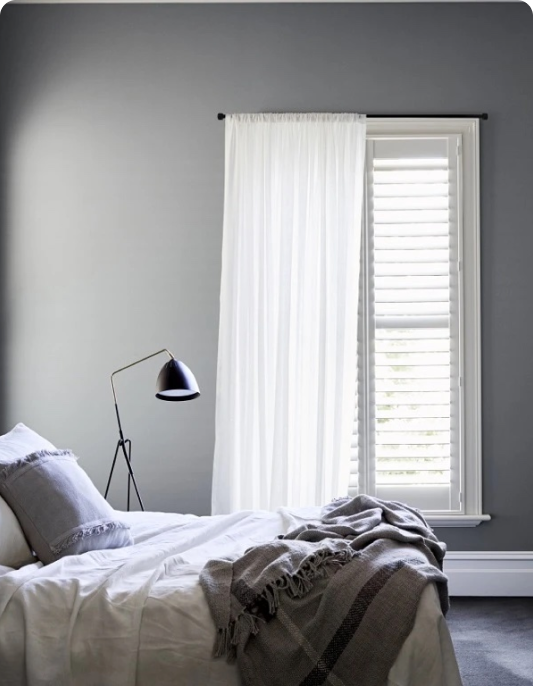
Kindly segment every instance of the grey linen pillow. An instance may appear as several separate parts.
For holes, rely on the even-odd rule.
[[[133,541],[127,525],[117,519],[115,511],[101,495],[85,472],[77,463],[77,457],[69,450],[41,450],[14,461],[0,463],[0,493],[13,510],[29,542],[39,559],[46,564],[65,556],[79,554],[92,550],[122,547],[132,545]]]

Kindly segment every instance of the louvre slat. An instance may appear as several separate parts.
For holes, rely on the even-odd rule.
[[[390,327],[396,326],[399,330],[412,329],[424,329],[430,326],[434,328],[440,327],[447,331],[449,336],[449,316],[442,315],[440,316],[399,316],[395,317],[390,315],[388,316],[383,315],[375,318],[376,333],[379,329],[386,330],[390,330]]]
[[[375,308],[375,312],[376,316],[395,316],[402,317],[426,315],[432,316],[449,314],[450,308],[449,301],[443,302],[432,302],[428,303],[424,302],[416,302],[408,303],[404,302],[398,303],[376,303]]]
[[[389,249],[375,248],[374,257],[377,266],[382,262],[406,263],[416,264],[420,262],[435,264],[437,266],[444,265],[449,266],[449,248],[434,247],[424,248],[415,245],[406,249],[399,249],[392,245]]]
[[[415,339],[419,341],[426,339],[445,339],[449,341],[449,331],[442,330],[441,328],[433,328],[429,327],[423,328],[407,328],[403,329],[395,328],[388,328],[384,327],[377,331],[376,332],[376,340],[380,341],[384,339],[390,340],[407,341]]]
[[[436,249],[449,251],[449,236],[429,236],[425,237],[417,236],[404,236],[399,237],[393,237],[389,236],[381,237],[376,237],[374,241],[374,248],[376,251],[387,250],[434,250]],[[379,257],[380,253],[376,253],[376,257]]]
[[[402,170],[414,168],[423,169],[430,169],[434,168],[443,169],[447,169],[448,165],[448,161],[447,158],[441,157],[432,157],[416,158],[402,158],[400,162],[397,158],[376,158],[374,161],[374,169],[402,169]]]
[[[446,391],[450,389],[450,383],[449,379],[430,379],[404,380],[398,380],[376,379],[375,384],[375,388],[376,392],[390,392],[401,393],[402,391],[410,393],[424,391]]]
[[[450,357],[449,352],[445,351],[441,352],[407,352],[403,350],[395,350],[391,351],[381,352],[375,352],[375,363],[377,367],[384,365],[388,366],[392,365],[397,366],[422,366],[426,367],[434,365],[445,365],[449,366],[450,362]]]
[[[381,444],[376,446],[376,451],[377,464],[382,459],[393,458],[398,459],[408,457],[414,457],[430,459],[448,457],[450,452],[448,444],[399,445]]]
[[[382,292],[383,290],[392,289],[395,291],[407,289],[412,290],[419,289],[428,290],[449,288],[449,278],[445,276],[430,277],[430,276],[415,277],[411,276],[402,276],[398,277],[376,277],[374,280],[374,285],[376,292]]]
[[[429,184],[423,183],[418,183],[398,184],[391,183],[387,184],[374,184],[374,202],[376,198],[387,197],[409,197],[442,196],[447,194],[448,185],[445,183],[433,183]]]
[[[416,364],[427,364],[444,363],[443,360],[450,360],[450,343],[446,340],[440,340],[424,339],[420,341],[410,339],[406,340],[396,339],[384,340],[376,341],[375,345],[376,365],[389,363],[413,365]]]
[[[446,183],[449,179],[449,171],[446,169],[426,170],[422,169],[410,169],[384,170],[374,169],[373,174],[373,181],[374,185],[383,184],[420,183],[428,184],[433,183]]]
[[[415,483],[418,485],[422,484],[427,485],[435,485],[448,484],[450,479],[449,472],[440,473],[433,473],[416,472],[400,474],[396,473],[388,474],[380,474],[377,480],[377,485],[390,485],[411,484]]]
[[[376,429],[380,432],[394,432],[401,433],[406,431],[410,432],[414,430],[421,431],[435,431],[450,430],[450,423],[449,418],[408,418],[404,417],[395,419],[378,417],[376,421]]]
[[[389,289],[375,288],[375,301],[379,303],[408,303],[423,302],[427,303],[434,302],[449,302],[449,289],[404,289],[400,290],[396,289]]]
[[[425,209],[430,210],[448,210],[449,202],[448,195],[444,195],[432,194],[433,195],[415,196],[382,196],[374,198],[374,211],[391,210],[416,211]]]
[[[374,237],[391,236],[396,236],[400,237],[407,236],[449,236],[450,229],[448,220],[441,222],[422,222],[414,224],[399,224],[391,223],[376,225],[374,228]]]
[[[425,435],[424,432],[416,432],[388,433],[376,432],[376,446],[398,445],[399,446],[410,445],[415,446],[420,445],[445,446],[449,446],[450,440],[450,432],[433,432],[438,435]],[[402,438],[406,441],[402,443]]]
[[[411,472],[418,471],[426,472],[437,471],[449,471],[450,467],[450,460],[445,458],[441,459],[432,459],[427,461],[417,458],[405,458],[401,460],[393,459],[382,460],[376,467],[377,471],[384,472],[394,472],[407,471]]]
[[[450,268],[449,263],[443,260],[437,263],[429,263],[421,261],[417,262],[410,261],[400,262],[397,263],[392,261],[387,263],[383,262],[374,264],[374,272],[376,276],[448,276],[450,272]]]
[[[448,209],[442,209],[440,210],[377,210],[374,214],[376,224],[399,223],[405,223],[410,224],[419,223],[448,222]]]
[[[394,391],[384,392],[376,391],[375,398],[375,405],[378,407],[385,406],[398,407],[408,406],[417,407],[448,404],[450,403],[450,388],[443,391],[402,392]]]
[[[390,405],[383,406],[377,405],[375,412],[376,419],[386,418],[387,419],[394,419],[398,418],[405,419],[411,419],[444,418],[450,420],[451,413],[449,404],[441,405],[421,405],[417,406],[413,409],[407,405],[400,406]]]
[[[381,355],[389,355],[402,356],[407,355],[414,356],[435,354],[440,353],[449,355],[450,349],[450,341],[445,339],[423,339],[419,340],[413,339],[404,339],[392,338],[390,339],[380,339],[375,341],[375,353]]]
[[[410,380],[417,381],[420,379],[449,379],[450,373],[450,364],[438,366],[413,366],[409,367],[404,365],[395,367],[391,365],[389,366],[381,365],[375,367],[375,380],[381,380],[388,379],[392,381],[406,381]]]

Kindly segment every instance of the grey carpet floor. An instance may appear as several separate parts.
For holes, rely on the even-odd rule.
[[[465,686],[531,686],[533,682],[533,598],[458,598],[451,598],[451,607],[447,619],[463,681]]]

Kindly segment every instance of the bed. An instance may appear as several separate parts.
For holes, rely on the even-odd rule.
[[[241,554],[252,546],[269,541],[317,517],[317,508],[280,509],[276,512],[248,511],[227,515],[203,516],[143,512],[118,514],[131,528],[135,545],[125,548],[93,551],[80,555],[70,555],[50,564],[32,563],[15,570],[0,568],[0,684],[12,686],[176,686],[238,686],[240,679],[236,665],[213,657],[215,627],[198,577],[208,559]],[[422,593],[414,626],[389,673],[387,686],[462,686],[451,640],[434,585],[430,583]]]

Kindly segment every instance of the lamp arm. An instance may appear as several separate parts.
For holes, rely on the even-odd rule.
[[[174,357],[168,349],[165,348],[158,351],[140,359],[121,368],[116,370],[112,373],[110,378],[111,382],[114,400],[120,429],[120,420],[118,417],[118,411],[116,393],[113,378],[118,373],[143,362],[162,353],[167,353],[170,359],[174,359]]]
[[[125,458],[128,470],[127,510],[130,510],[130,480],[133,481],[138,500],[142,510],[144,511],[144,507],[137,485],[131,465],[131,441],[124,438],[119,412],[114,381],[114,376],[122,371],[145,361],[162,353],[166,353],[171,360],[175,359],[168,349],[164,348],[116,370],[112,373],[110,378],[112,389],[119,432],[119,439],[108,480],[104,497],[107,498],[110,484],[119,449],[121,448]],[[128,449],[125,448],[128,443]]]

